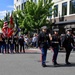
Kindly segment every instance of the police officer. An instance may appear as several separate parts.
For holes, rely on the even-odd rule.
[[[53,30],[52,41],[52,48],[54,53],[53,56],[52,61],[54,66],[58,65],[57,60],[58,53],[60,44],[60,36],[58,34],[59,29],[55,29]]]
[[[70,28],[68,29],[66,29],[66,33],[65,38],[63,44],[64,48],[65,46],[66,51],[66,55],[65,62],[67,65],[70,64],[72,64],[68,61],[69,59],[69,57],[72,49],[74,45],[74,40],[72,34],[72,29]]]
[[[43,26],[42,29],[42,30],[38,36],[38,46],[40,47],[42,54],[42,66],[45,67],[47,66],[46,63],[47,50],[49,46],[50,41],[49,36],[49,34],[47,32],[47,26]]]

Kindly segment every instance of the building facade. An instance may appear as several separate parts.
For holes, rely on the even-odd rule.
[[[74,21],[75,17],[75,0],[53,0],[54,4],[55,5],[51,8],[53,8],[57,9],[54,11],[54,15],[52,15],[52,19],[56,18],[56,22],[60,22],[58,20],[59,17],[63,17],[64,15],[64,21],[71,20],[73,19]],[[20,10],[24,9],[24,4],[25,4],[27,0],[14,0],[14,10]],[[33,2],[37,2],[39,0],[33,0]],[[68,18],[67,19],[67,17],[68,17]]]
[[[54,4],[54,6],[53,7],[57,10],[54,11],[54,15],[52,15],[52,23],[53,23],[58,26],[62,28],[72,28],[75,33],[75,0],[53,0]]]
[[[75,25],[75,0],[51,0],[54,2],[54,6],[50,9],[55,8],[56,9],[53,13],[52,11],[53,15],[49,17],[50,22],[51,21],[52,21],[53,24],[62,28],[62,27],[65,28],[69,28],[69,27],[73,28],[74,31]],[[24,6],[27,0],[14,0],[14,10],[23,10],[24,8]],[[39,1],[37,0],[33,0],[33,2],[37,3]],[[51,20],[50,20],[50,19],[51,19]]]
[[[14,10],[23,10],[24,8],[24,4],[25,6],[26,1],[29,1],[27,0],[14,0]],[[37,0],[33,0],[33,2],[37,3]]]
[[[54,4],[54,8],[56,8],[56,11],[55,9],[54,14],[52,18],[56,18],[56,22],[59,22],[57,19],[61,17],[64,17],[64,21],[73,20],[75,19],[75,0],[53,0]]]
[[[23,10],[24,6],[24,5],[26,2],[26,0],[14,0],[14,10]]]

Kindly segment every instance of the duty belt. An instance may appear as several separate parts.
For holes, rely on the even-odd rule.
[[[53,43],[57,43],[58,44],[60,42],[54,41],[51,42]]]

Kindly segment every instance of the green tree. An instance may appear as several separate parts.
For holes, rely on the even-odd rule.
[[[4,27],[3,26],[3,20],[0,20],[0,28]]]
[[[33,2],[33,0],[28,0],[25,5],[25,6],[24,10],[19,11],[21,10],[17,11],[18,17],[18,21],[20,25],[21,28],[25,28],[25,30],[30,31],[36,29],[40,29],[41,26],[42,28],[42,26],[47,24],[49,22],[45,19],[48,19],[46,18],[52,15],[52,11],[55,9],[50,10],[50,7],[51,9],[54,3],[53,4],[52,0],[38,0],[38,2],[36,3]]]
[[[4,17],[4,21],[7,21],[9,24],[10,16],[10,12],[6,13],[6,16]]]
[[[6,15],[3,20],[0,20],[0,28],[4,27],[3,26],[4,21],[7,21],[9,25],[10,13],[8,13],[10,12],[6,13]]]

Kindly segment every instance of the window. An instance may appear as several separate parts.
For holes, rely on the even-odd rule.
[[[20,4],[19,6],[19,11],[20,9]]]
[[[52,18],[52,8],[49,9],[50,14],[49,18]]]
[[[35,4],[36,3],[38,2],[35,0]]]
[[[26,3],[27,2],[24,2],[24,7]]]
[[[46,0],[43,1],[45,2]]]
[[[44,4],[46,1],[47,0],[44,0]]]
[[[63,3],[62,4],[62,16],[67,15],[67,2]]]
[[[22,2],[21,8],[23,11],[23,4]]]
[[[17,5],[17,9],[18,11],[18,7]]]
[[[25,3],[24,1],[23,6],[23,10],[25,7],[26,1]]]
[[[54,8],[55,8],[54,13],[54,17],[57,17],[58,15],[58,5],[55,5]]]
[[[75,12],[75,0],[71,0],[70,3],[70,14],[74,14]]]

